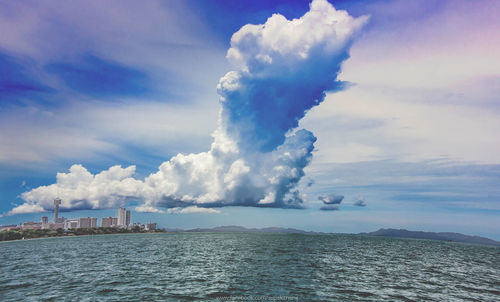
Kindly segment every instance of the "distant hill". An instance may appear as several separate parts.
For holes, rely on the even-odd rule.
[[[356,235],[362,235],[386,237],[403,238],[425,239],[457,242],[490,245],[500,246],[500,242],[488,238],[477,236],[471,236],[458,233],[446,232],[434,232],[410,231],[403,229],[386,229],[382,228],[374,232],[364,233],[360,233]],[[292,228],[273,227],[259,228],[247,228],[240,226],[229,225],[231,226],[222,226],[211,228],[198,228],[186,230],[180,229],[166,229],[167,232],[204,232],[249,233],[269,233],[302,234],[333,234],[335,233],[330,233],[306,231]],[[338,232],[334,234],[341,235]]]
[[[425,239],[447,241],[459,242],[464,243],[469,243],[491,245],[500,246],[500,242],[488,238],[477,236],[473,236],[450,232],[434,232],[412,231],[407,230],[403,229],[386,229],[382,228],[374,232],[366,233],[360,233],[360,235],[376,236],[385,237],[406,238]]]
[[[218,226],[220,227],[208,228],[199,228],[187,230],[184,232],[234,232],[257,233],[285,233],[306,234],[325,234],[327,233],[305,231],[297,229],[291,228],[272,227],[260,228],[247,228],[239,226]]]

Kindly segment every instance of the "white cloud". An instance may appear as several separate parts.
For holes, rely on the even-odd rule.
[[[195,154],[179,154],[160,165],[158,172],[150,175],[142,181],[133,178],[134,166],[123,168],[115,166],[94,176],[80,165],[73,165],[68,173],[58,173],[56,184],[40,187],[24,193],[22,197],[26,202],[38,204],[47,210],[52,207],[52,199],[58,196],[63,200],[62,207],[68,209],[89,208],[94,209],[115,207],[133,199],[144,202],[137,209],[153,211],[161,206],[172,209],[181,208],[180,212],[211,211],[204,208],[227,206],[243,206],[297,208],[303,208],[304,195],[299,193],[297,186],[304,174],[304,168],[309,164],[316,139],[312,133],[303,129],[297,130],[298,122],[308,110],[322,102],[325,90],[339,90],[344,86],[335,79],[342,63],[347,57],[353,38],[366,21],[366,17],[353,18],[344,11],[337,11],[326,0],[314,0],[311,5],[311,10],[301,18],[290,21],[275,13],[264,25],[246,25],[232,36],[228,59],[238,68],[221,78],[218,88],[221,99],[221,110],[217,129],[213,134],[214,140],[209,151]]]
[[[14,208],[6,214],[9,215],[21,214],[30,213],[36,213],[45,212],[46,210],[39,204],[25,203],[21,205]]]
[[[124,168],[120,166],[114,166],[96,175],[91,174],[87,169],[80,165],[73,165],[70,169],[69,173],[58,173],[56,184],[36,188],[20,195],[27,202],[13,209],[12,214],[31,209],[35,210],[39,209],[50,210],[53,208],[53,200],[57,197],[61,198],[62,202],[60,206],[61,210],[90,209],[112,208],[123,204],[132,198],[140,196],[142,185],[142,181],[132,178],[135,171],[135,166]]]
[[[191,207],[179,208],[180,207],[172,208],[168,209],[168,213],[173,214],[191,214],[195,213],[214,214],[218,214],[221,212],[217,210],[212,208],[202,208],[194,206],[189,206]]]
[[[206,104],[218,97],[214,87],[228,65],[224,57],[224,50],[208,27],[202,23],[196,13],[182,1],[153,1],[140,5],[132,1],[111,1],[107,3],[59,3],[55,1],[47,1],[42,5],[35,1],[3,3],[0,15],[0,27],[3,33],[0,42],[2,53],[16,59],[20,58],[32,79],[53,88],[52,92],[36,97],[19,97],[15,102],[3,107],[0,113],[0,162],[16,165],[30,165],[34,163],[63,161],[98,160],[109,155],[124,154],[130,145],[142,147],[159,156],[171,156],[173,152],[196,152],[210,143],[209,135],[216,125],[217,108]],[[81,64],[82,58],[90,54],[108,62],[135,69],[147,75],[148,87],[154,87],[155,96],[146,95],[141,99],[128,100],[123,98],[113,97],[113,102],[107,103],[81,95],[78,90],[68,89],[58,77],[48,72],[47,67],[54,63]],[[167,155],[160,152],[169,148]]]
[[[416,3],[410,7],[406,1],[396,1],[390,3],[367,6],[364,11],[372,8],[374,23],[353,46],[350,59],[345,62],[340,78],[355,84],[347,90],[327,96],[327,100],[312,110],[301,122],[301,126],[312,130],[318,136],[317,151],[311,168],[315,169],[329,162],[353,162],[390,159],[405,161],[417,161],[444,157],[459,161],[473,161],[483,163],[500,163],[500,143],[492,138],[500,126],[498,88],[500,61],[498,54],[500,50],[500,24],[495,17],[500,10],[500,5],[494,1],[484,5],[461,1],[443,1],[441,9],[429,10]],[[409,22],[408,15],[419,15],[418,22]],[[347,123],[356,124],[361,127],[353,127]]]
[[[165,211],[159,209],[149,205],[143,204],[143,205],[137,206],[133,209],[137,212],[148,213],[164,213]]]
[[[58,159],[91,159],[107,154],[122,154],[126,152],[123,147],[132,145],[162,155],[168,152],[191,151],[198,151],[201,146],[208,146],[210,142],[210,132],[216,127],[217,109],[199,100],[187,104],[150,102],[135,100],[124,100],[118,104],[94,101],[76,102],[67,107],[55,108],[49,114],[33,106],[28,108],[11,108],[4,110],[5,116],[0,119],[0,145],[0,162],[15,163],[31,163],[48,162]]]
[[[328,205],[331,204],[340,204],[344,198],[344,196],[333,193],[326,196],[318,196],[318,199],[323,202],[323,203]]]
[[[231,42],[232,47],[228,51],[228,60],[234,65],[254,73],[265,72],[272,72],[285,66],[292,67],[304,63],[311,63],[308,59],[311,55],[322,54],[344,54],[345,47],[349,45],[353,37],[366,22],[368,17],[353,18],[345,11],[338,11],[325,0],[316,0],[311,3],[309,12],[299,19],[289,20],[279,14],[275,14],[263,25],[256,25],[250,24],[246,25],[233,35]],[[323,52],[316,53],[318,46]]]

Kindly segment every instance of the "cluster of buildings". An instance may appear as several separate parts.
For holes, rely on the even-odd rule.
[[[131,216],[130,211],[125,209],[125,208],[120,207],[118,210],[118,217],[110,217],[102,218],[101,225],[101,227],[117,227],[115,226],[122,227],[127,226],[127,228],[130,224]]]
[[[70,229],[85,228],[97,228],[97,218],[89,217],[74,219],[67,219],[64,217],[58,217],[59,207],[61,203],[61,199],[57,198],[54,201],[54,220],[49,222],[48,216],[43,216],[40,222],[26,222],[21,225],[20,228],[25,229],[48,229],[53,230],[62,229],[66,230]],[[101,227],[107,227],[130,228],[138,227],[143,230],[151,231],[156,230],[156,223],[148,223],[144,225],[139,223],[131,224],[131,212],[120,206],[117,217],[106,217],[101,219]],[[9,225],[7,226],[0,227],[0,230],[8,230],[20,227],[16,225]]]

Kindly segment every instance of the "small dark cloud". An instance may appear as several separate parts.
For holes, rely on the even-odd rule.
[[[315,183],[314,179],[310,178],[308,178],[307,181],[306,185],[308,186],[306,187],[310,187]]]
[[[340,208],[338,204],[328,204],[330,205],[325,205],[320,208],[321,211],[336,211],[340,210]]]
[[[364,201],[364,197],[358,197],[358,198],[354,203],[353,205],[356,206],[363,207],[367,206],[366,202]]]
[[[326,196],[318,196],[318,200],[322,201],[323,203],[328,205],[335,204],[340,204],[344,198],[344,196],[342,195],[338,195],[334,193],[333,193]]]

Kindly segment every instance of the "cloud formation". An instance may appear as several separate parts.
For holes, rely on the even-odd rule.
[[[316,138],[312,133],[304,129],[297,129],[298,123],[310,109],[324,101],[326,91],[335,91],[343,88],[343,84],[337,78],[342,62],[349,57],[348,51],[354,38],[366,21],[366,17],[353,18],[344,11],[338,11],[325,0],[313,0],[309,12],[299,19],[289,20],[279,14],[275,14],[262,25],[246,25],[233,35],[227,57],[236,69],[222,77],[217,87],[221,106],[218,125],[212,136],[214,140],[209,151],[196,154],[178,154],[160,165],[159,170],[142,180],[134,179],[135,166],[124,168],[116,166],[94,175],[80,165],[73,165],[68,173],[58,173],[56,184],[39,187],[21,194],[26,203],[13,209],[10,213],[14,214],[30,207],[50,210],[54,207],[52,201],[56,196],[62,199],[61,209],[90,209],[113,208],[133,200],[139,202],[138,210],[158,212],[163,207],[179,213],[198,212],[202,209],[227,206],[242,206],[292,208],[303,208],[304,197],[297,189],[297,185],[304,175],[304,169],[310,162]]]
[[[57,173],[56,179],[56,183],[48,186],[42,186],[31,190],[20,195],[27,202],[10,211],[11,214],[16,214],[34,212],[40,212],[53,208],[53,202],[54,198],[59,196],[63,201],[60,207],[62,211],[67,210],[92,209],[112,208],[125,203],[135,197],[141,194],[140,190],[143,186],[143,182],[132,177],[135,172],[135,166],[124,168],[118,166],[114,166],[96,175],[91,174],[86,168],[81,165],[73,165],[70,169],[69,173]]]
[[[202,208],[194,206],[189,206],[191,207],[179,208],[181,207],[172,208],[168,209],[167,213],[174,214],[195,214],[200,213],[207,214],[218,214],[221,212],[217,210],[210,208]]]
[[[325,204],[340,204],[344,198],[344,196],[342,195],[338,195],[334,193],[333,193],[326,196],[318,196],[318,200],[322,201]]]
[[[335,211],[340,210],[340,205],[344,198],[344,196],[333,193],[330,194],[326,196],[318,196],[318,200],[322,201],[324,204],[324,206],[320,207],[320,210],[325,211]]]
[[[356,201],[352,204],[355,206],[363,207],[367,206],[366,201],[365,203],[364,197],[358,197]]]

